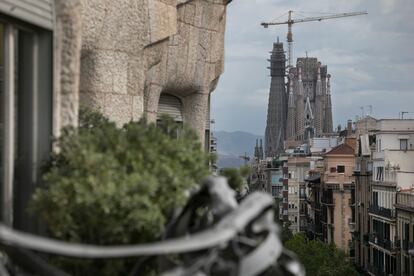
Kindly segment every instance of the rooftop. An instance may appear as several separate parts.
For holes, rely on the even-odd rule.
[[[352,155],[352,157],[355,153],[354,148],[353,148],[349,145],[346,143],[340,145],[336,147],[335,147],[330,151],[325,154],[326,155]]]

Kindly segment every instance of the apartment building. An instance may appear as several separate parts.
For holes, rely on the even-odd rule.
[[[414,186],[414,153],[413,149],[414,139],[414,120],[384,119],[378,121],[375,133],[375,149],[372,155],[373,169],[371,187],[371,202],[368,210],[370,219],[369,240],[370,251],[368,255],[369,262],[368,267],[368,272],[372,275],[378,275],[384,273],[387,275],[398,275],[400,268],[401,260],[397,262],[404,254],[400,253],[401,241],[402,236],[408,243],[407,234],[403,225],[399,225],[396,214],[396,203],[397,193],[401,191],[410,191]],[[401,211],[401,224],[404,221],[403,216],[403,211]]]
[[[354,196],[355,180],[353,174],[355,162],[355,138],[346,138],[345,142],[329,151],[324,156],[324,172],[321,178],[321,207],[322,239],[328,243],[333,243],[339,248],[349,253],[350,251],[350,243],[352,240],[351,232],[353,232],[355,227],[354,204]]]
[[[356,158],[356,162],[354,171],[355,181],[355,219],[356,227],[353,233],[353,239],[355,247],[355,264],[362,269],[368,267],[370,254],[369,237],[369,233],[371,233],[371,227],[368,211],[371,202],[372,158],[371,150],[375,149],[375,136],[367,133],[366,134],[359,136],[358,145],[358,155]]]
[[[397,193],[396,198],[396,205],[395,203],[397,222],[397,235],[398,239],[397,241],[400,249],[399,254],[397,254],[397,275],[407,276],[414,275],[414,196],[413,189],[410,189],[410,191]]]
[[[355,221],[356,225],[355,230],[353,233],[353,241],[355,248],[355,264],[362,270],[368,266],[369,262],[370,247],[369,246],[369,234],[371,231],[371,226],[368,213],[368,209],[371,204],[372,160],[372,153],[375,149],[375,135],[372,134],[376,130],[377,124],[377,120],[369,115],[355,122],[355,135],[357,138],[357,146],[358,152],[356,158],[356,162],[354,171],[355,181]]]
[[[303,156],[290,156],[287,161],[288,173],[288,213],[290,224],[290,228],[293,233],[305,232],[307,223],[306,220],[306,213],[307,208],[305,190],[305,180],[308,176],[310,167],[310,158]]]

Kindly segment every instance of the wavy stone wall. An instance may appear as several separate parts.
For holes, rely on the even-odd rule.
[[[208,110],[208,96],[214,89],[223,70],[224,38],[227,0],[81,0],[82,12],[82,39],[80,85],[80,103],[98,109],[120,125],[131,120],[138,120],[144,115],[151,121],[156,120],[159,96],[162,92],[178,96],[183,103],[183,112],[184,122],[196,129],[202,141],[204,141],[204,124]]]

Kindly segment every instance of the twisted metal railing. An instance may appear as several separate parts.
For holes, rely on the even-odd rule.
[[[130,275],[141,275],[143,265],[149,258],[157,258],[157,269],[160,274],[168,276],[199,275],[239,275],[243,276],[256,275],[304,275],[303,267],[296,260],[293,254],[284,249],[278,235],[280,230],[273,220],[273,201],[270,195],[262,193],[254,193],[247,196],[238,204],[234,196],[234,191],[229,188],[225,179],[220,177],[210,177],[201,186],[200,190],[193,195],[181,212],[168,226],[162,241],[147,244],[114,246],[101,246],[69,243],[17,231],[0,224],[0,246],[16,263],[37,274],[57,276],[68,274],[50,265],[40,257],[38,253],[45,253],[54,255],[87,259],[107,259],[133,257],[141,257],[137,263]],[[178,264],[165,257],[172,254],[178,255],[182,258]],[[4,265],[0,261],[0,275],[12,275]]]

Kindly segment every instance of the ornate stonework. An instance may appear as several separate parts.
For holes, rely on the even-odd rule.
[[[158,103],[161,93],[174,95],[182,101],[184,122],[193,127],[204,142],[205,123],[209,110],[208,104],[210,93],[214,90],[223,71],[224,57],[224,40],[227,0],[74,0],[64,1],[58,0],[63,3],[56,5],[56,23],[70,19],[63,27],[68,31],[61,31],[60,40],[68,42],[71,36],[81,36],[81,48],[80,71],[75,62],[80,59],[75,55],[71,56],[74,64],[70,66],[63,65],[67,71],[79,76],[79,103],[97,109],[119,125],[146,116],[149,121],[155,121],[157,117]],[[72,22],[71,14],[61,14],[60,6],[68,5],[74,2],[72,12],[78,20],[81,13],[81,19],[71,29],[67,23]],[[71,101],[72,109],[77,109],[78,102]],[[55,49],[55,53],[65,53],[63,49]],[[77,89],[72,87],[73,96],[78,94]],[[61,86],[55,90],[63,91]],[[65,125],[71,122],[66,122],[58,125]]]
[[[283,44],[278,42],[274,46],[270,59],[271,83],[268,106],[267,123],[265,137],[265,151],[267,157],[273,157],[284,151],[284,141],[297,141],[289,144],[306,141],[311,137],[317,137],[332,133],[332,112],[330,88],[330,76],[327,72],[327,67],[320,64],[316,58],[298,58],[296,67],[290,68],[286,79],[286,60],[283,48]],[[287,84],[284,82],[287,78]]]

